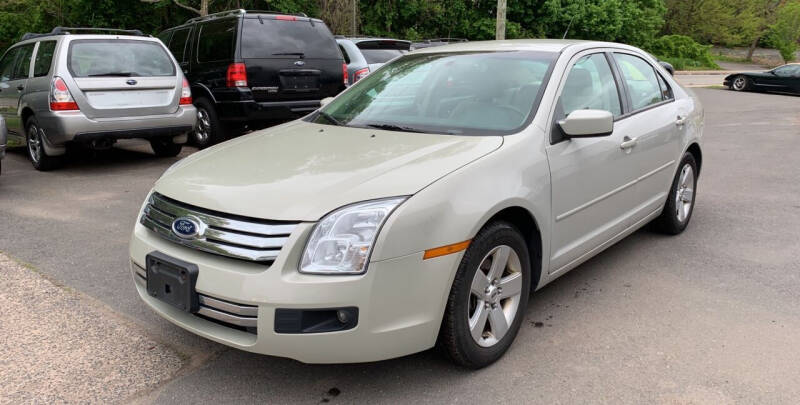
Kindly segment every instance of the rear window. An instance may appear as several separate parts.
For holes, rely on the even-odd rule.
[[[299,20],[279,20],[264,18],[244,18],[241,52],[243,58],[295,58],[299,57],[325,59],[342,59],[337,44],[332,35],[324,23]]]
[[[74,77],[133,76],[143,77],[154,76],[175,76],[175,66],[164,48],[157,42],[134,40],[101,40],[80,40],[72,41],[69,51],[68,62],[69,70]]]
[[[368,64],[385,63],[393,59],[408,52],[404,51],[393,49],[362,49],[361,51],[364,56]]]

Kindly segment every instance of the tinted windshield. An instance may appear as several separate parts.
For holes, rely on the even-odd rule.
[[[171,59],[160,43],[148,41],[128,40],[104,40],[80,40],[72,41],[69,52],[69,69],[73,76],[77,77],[104,76],[175,76],[175,67]]]
[[[536,108],[552,63],[557,57],[557,53],[509,51],[505,52],[418,54],[407,55],[386,65],[362,80],[311,117],[314,122],[325,124],[450,134],[487,135],[511,133],[523,126]]]
[[[394,49],[362,49],[361,51],[364,56],[368,64],[381,63],[385,63],[408,52]]]
[[[242,44],[241,50],[243,58],[297,58],[301,56],[308,58],[337,59],[341,58],[337,44],[325,24],[318,22],[312,23],[308,20],[280,20],[265,18],[245,18],[241,40]]]

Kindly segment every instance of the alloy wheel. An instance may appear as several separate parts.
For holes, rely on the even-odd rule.
[[[34,163],[38,163],[41,159],[43,146],[42,141],[39,135],[38,126],[31,124],[28,129],[27,139],[27,143],[29,155],[31,159]]]
[[[738,91],[744,90],[746,86],[746,80],[744,77],[740,76],[736,77],[733,83],[733,88]]]
[[[482,260],[472,280],[470,291],[467,316],[470,333],[474,341],[481,347],[490,347],[498,343],[507,333],[518,312],[523,283],[520,260],[515,250],[505,244],[494,248]]]
[[[675,195],[676,205],[676,214],[679,222],[684,222],[688,218],[691,211],[694,199],[695,179],[692,166],[688,164],[685,164],[682,169],[677,185],[677,189]]]
[[[195,140],[198,145],[205,145],[208,141],[210,137],[211,125],[209,115],[207,111],[203,108],[197,108],[197,116],[198,124],[196,129],[194,133]]]

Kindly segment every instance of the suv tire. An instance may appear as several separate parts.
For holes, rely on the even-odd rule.
[[[177,144],[172,141],[172,138],[166,137],[168,138],[159,138],[151,139],[150,142],[152,148],[156,156],[161,157],[172,157],[176,156],[181,152],[182,146],[181,144]]]
[[[49,171],[58,168],[62,162],[62,157],[58,156],[48,156],[45,149],[41,130],[35,117],[32,116],[27,119],[25,127],[26,129],[26,150],[33,166],[36,170],[43,171]]]
[[[225,140],[225,136],[222,124],[212,103],[207,98],[197,98],[194,103],[197,110],[197,128],[190,135],[190,139],[198,148],[203,149]]]
[[[494,222],[483,228],[472,241],[461,261],[450,292],[439,336],[439,345],[452,361],[462,366],[476,369],[490,365],[501,357],[513,342],[524,319],[530,292],[531,268],[527,244],[517,229],[507,222]],[[502,265],[494,272],[494,260],[503,260]],[[478,287],[479,293],[473,292]],[[509,324],[508,317],[513,317]]]

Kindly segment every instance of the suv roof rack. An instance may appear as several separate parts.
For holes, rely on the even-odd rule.
[[[288,15],[291,15],[299,17],[309,17],[304,13],[286,13],[277,11],[265,10],[254,10],[237,9],[233,10],[229,10],[216,13],[209,14],[205,16],[196,17],[188,20],[185,24],[191,23],[214,19],[226,17],[233,16],[245,15],[250,13],[263,14]]]
[[[22,36],[21,41],[41,37],[57,35],[67,35],[80,32],[97,32],[120,33],[128,35],[143,36],[147,36],[140,30],[135,29],[133,30],[103,28],[81,27],[65,27],[57,26],[49,33],[26,33]]]

